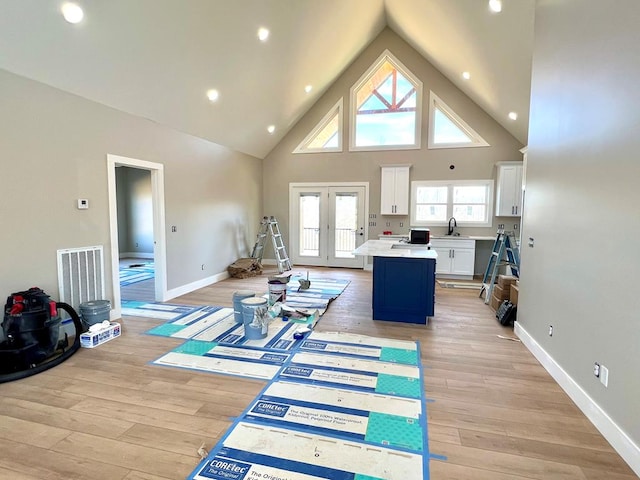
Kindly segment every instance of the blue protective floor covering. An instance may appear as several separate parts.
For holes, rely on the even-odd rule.
[[[245,480],[260,479],[305,480],[323,479],[342,480],[416,480],[429,478],[429,457],[426,417],[426,404],[418,344],[414,342],[329,332],[313,332],[274,362],[272,379],[188,478],[198,480]],[[190,341],[186,350],[197,354],[214,355],[219,345],[196,345],[204,342]]]
[[[120,267],[119,272],[120,285],[125,286],[129,285],[154,278],[155,272],[154,262],[143,262],[145,263],[135,264],[140,266],[132,267]]]

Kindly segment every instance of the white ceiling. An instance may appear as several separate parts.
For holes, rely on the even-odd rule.
[[[84,9],[85,19],[75,26],[66,22],[60,13],[61,0],[0,0],[0,68],[255,156],[262,159],[386,25],[395,31],[525,145],[527,141],[534,9],[535,0],[503,0],[503,13],[491,14],[485,0],[75,0]],[[256,30],[263,25],[272,32],[266,43],[258,42]],[[221,92],[215,105],[206,98],[206,90],[213,88]],[[461,72],[467,70],[473,75],[469,81],[461,79]],[[518,121],[508,120],[510,110],[518,112]],[[310,94],[303,91],[306,84],[314,85]],[[266,129],[272,124],[277,128],[271,136]]]

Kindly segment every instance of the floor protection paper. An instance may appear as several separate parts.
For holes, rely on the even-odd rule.
[[[216,342],[207,342],[195,340],[190,340],[152,362],[153,364],[158,365],[183,368],[206,372],[269,380],[275,377],[290,355],[283,352],[275,352],[269,349],[249,348],[221,345]]]
[[[418,366],[358,358],[353,358],[348,356],[300,351],[295,353],[279,375],[278,379],[334,387],[338,387],[419,399],[422,395],[421,372]]]
[[[289,350],[298,342],[293,337],[294,331],[301,325],[290,322],[285,322],[280,317],[276,318],[269,324],[267,336],[263,339],[250,339],[246,338],[243,324],[235,322],[233,309],[224,307],[206,306],[185,314],[174,320],[153,328],[146,333],[153,335],[166,336],[185,340],[190,339],[214,342],[221,344],[250,347],[255,347],[278,350]]]
[[[258,423],[275,427],[297,429],[306,432],[331,435],[347,440],[363,441],[383,446],[391,446],[417,452],[423,452],[423,438],[424,434],[420,420],[422,415],[422,402],[418,399],[410,399],[364,392],[279,381],[271,384],[250,407],[245,419]]]
[[[194,471],[188,479],[230,479],[243,480],[262,479],[295,480],[335,479],[340,480],[429,480],[429,458],[425,400],[418,346],[415,342],[406,342],[363,336],[313,332],[306,340],[313,343],[324,343],[329,348],[304,347],[304,342],[289,353],[279,372],[237,420],[204,461]],[[391,358],[381,360],[383,349],[393,349],[415,353],[415,362],[403,363]]]

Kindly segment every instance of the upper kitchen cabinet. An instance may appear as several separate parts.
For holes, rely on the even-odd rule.
[[[392,166],[381,166],[381,215],[409,215],[409,188],[410,184],[409,179],[409,173],[411,165],[396,165]]]
[[[522,162],[497,162],[497,183],[496,206],[496,216],[515,217],[520,217],[522,212],[522,190],[523,168]]]

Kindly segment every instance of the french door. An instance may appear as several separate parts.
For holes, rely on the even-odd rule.
[[[365,257],[358,257],[351,253],[367,239],[367,227],[366,223],[368,202],[368,184],[290,184],[290,225],[291,257],[293,264],[304,265],[363,268]]]

